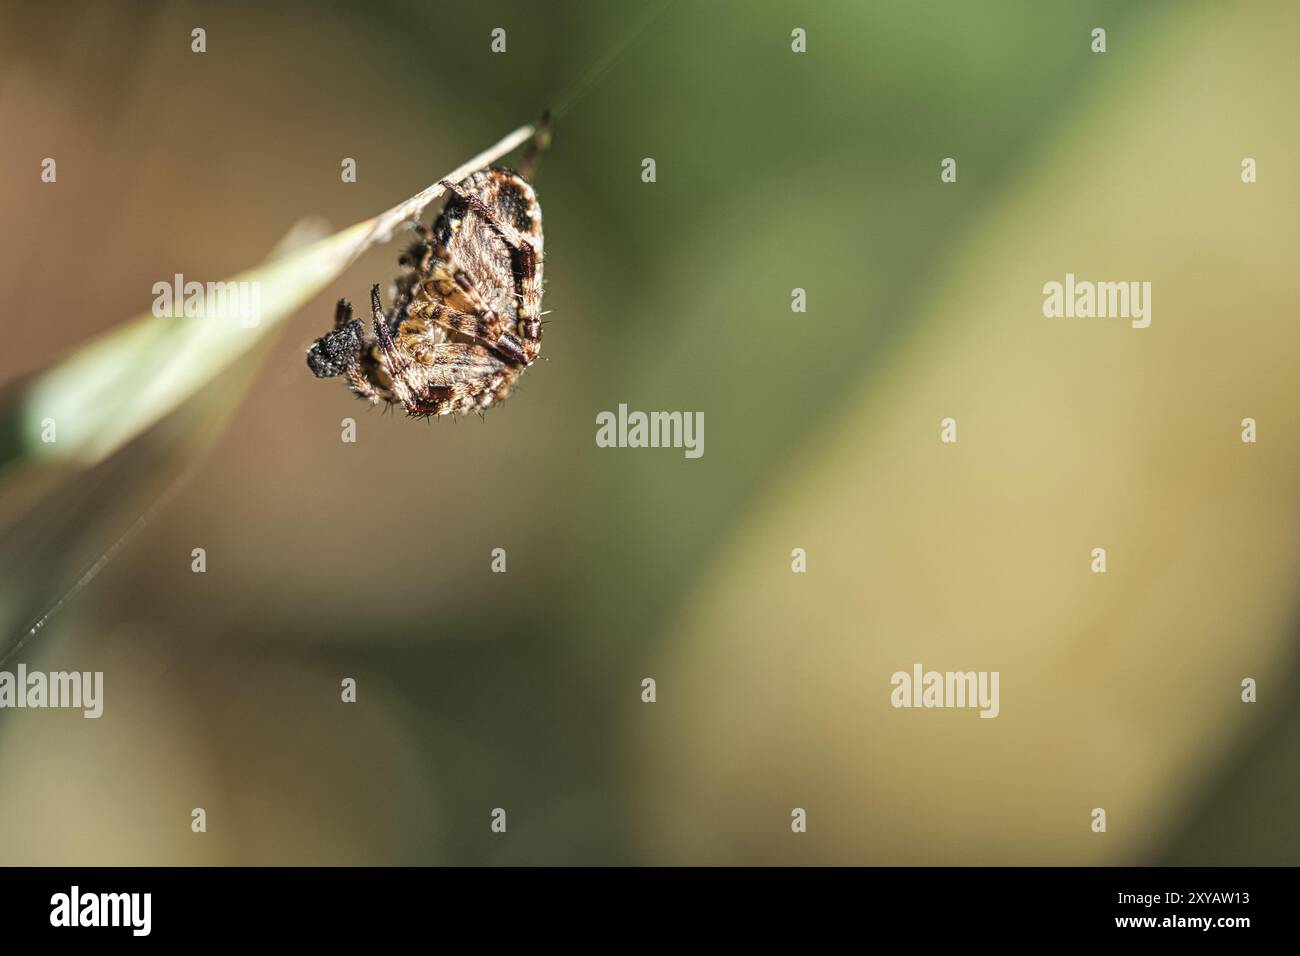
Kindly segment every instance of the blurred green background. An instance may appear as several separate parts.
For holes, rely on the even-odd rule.
[[[15,386],[77,344],[150,306],[154,281],[220,279],[260,261],[304,215],[346,227],[414,193],[593,78],[557,123],[537,180],[546,222],[546,358],[485,421],[419,423],[366,410],[337,383],[312,380],[302,352],[329,324],[334,300],[392,280],[399,243],[373,249],[243,367],[221,378],[185,411],[102,466],[3,510],[2,649],[163,494],[160,513],[20,655],[30,668],[105,671],[105,717],[11,710],[0,715],[0,863],[902,863],[1300,863],[1300,707],[1295,703],[1300,444],[1296,405],[1297,5],[1287,2],[675,2],[622,48],[646,7],[594,2],[5,6],[0,42],[0,202],[6,225],[0,279],[8,305],[0,378]],[[1001,671],[1001,717],[891,709],[889,675],[919,660],[928,668]],[[1152,326],[1042,318],[1042,285],[1065,276],[1153,282]],[[706,454],[596,447],[595,414],[618,408],[703,411]],[[1109,549],[1109,574],[1088,573],[1095,546]],[[960,422],[956,447],[937,440],[945,416]],[[809,833],[790,833],[790,808],[808,809]],[[1244,416],[1259,420],[1259,444],[1239,442]],[[808,574],[790,574],[791,548],[808,550]],[[1245,676],[1259,680],[1260,703],[1239,702]],[[58,184],[38,180],[44,156],[58,158]],[[339,702],[342,677],[358,679],[358,703]],[[942,158],[958,159],[958,183],[939,183]],[[492,808],[509,811],[507,835],[489,832]],[[1258,159],[1260,182],[1240,183],[1244,156]],[[339,441],[345,416],[358,418],[357,444]],[[209,832],[190,833],[190,808],[202,806]],[[1089,52],[1096,26],[1108,30],[1108,53]],[[807,30],[808,53],[790,52],[792,28]],[[358,182],[340,182],[342,158],[357,159]],[[1090,809],[1101,806],[1110,830],[1090,833]],[[507,53],[489,52],[494,27],[507,29]],[[489,572],[496,547],[508,551],[508,574]],[[207,573],[190,572],[193,547],[207,549]],[[207,30],[207,53],[190,52],[192,28]],[[645,676],[658,680],[657,703],[639,698]],[[791,313],[794,287],[807,289],[807,313]],[[656,159],[657,182],[641,182],[642,158]]]

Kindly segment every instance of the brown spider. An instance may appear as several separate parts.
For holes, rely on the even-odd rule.
[[[370,289],[374,337],[367,337],[346,298],[337,304],[333,330],[315,341],[307,353],[307,364],[317,377],[346,376],[353,391],[372,402],[402,406],[410,416],[428,417],[484,410],[507,397],[521,374],[540,353],[543,237],[540,205],[529,180],[550,137],[545,116],[517,171],[496,167],[476,171],[459,183],[441,182],[449,197],[433,227],[415,222],[420,238],[398,261],[406,270],[396,279],[394,308],[384,312],[378,284]]]

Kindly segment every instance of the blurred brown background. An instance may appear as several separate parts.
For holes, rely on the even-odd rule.
[[[2,287],[9,307],[0,376],[13,389],[76,345],[149,307],[155,281],[223,278],[260,261],[303,216],[344,227],[394,205],[561,99],[609,54],[615,61],[559,121],[537,180],[547,226],[546,357],[485,421],[418,423],[366,410],[337,383],[312,380],[301,356],[331,320],[333,301],[392,279],[398,243],[374,249],[274,337],[257,363],[221,378],[174,420],[6,525],[0,619],[17,636],[163,494],[160,513],[20,654],[30,668],[105,670],[105,715],[0,713],[0,863],[1296,863],[1297,857],[1296,571],[1300,429],[1296,415],[1296,6],[1280,3],[676,3],[618,53],[643,9],[606,3],[139,4],[5,5],[0,55]],[[888,675],[917,661],[930,668],[1000,670],[1002,716],[892,710]],[[1041,286],[1065,275],[1154,283],[1153,325],[1042,319]],[[595,447],[595,414],[619,407],[705,412],[705,454]],[[939,445],[938,420],[959,419],[959,445]],[[1109,548],[1110,573],[1087,573],[1094,546]],[[958,157],[959,183],[939,184],[939,160]],[[1241,157],[1259,159],[1260,183],[1239,182]],[[1238,440],[1245,415],[1261,422],[1258,446]],[[1260,704],[1239,703],[1244,676],[1259,680]],[[809,573],[790,574],[790,548],[808,549]],[[491,808],[508,809],[508,835],[489,833]],[[1088,52],[1092,27],[1108,28],[1109,52]],[[342,677],[358,679],[358,704],[339,703]],[[809,810],[809,833],[789,833],[794,806]],[[43,157],[58,158],[58,184],[38,180]],[[1088,832],[1095,806],[1108,809],[1109,833]],[[190,809],[207,809],[208,833],[190,834]],[[792,27],[808,30],[808,54],[790,53]],[[343,417],[358,418],[358,443],[339,442]],[[489,573],[494,547],[508,550],[508,574]],[[790,313],[793,287],[808,289],[808,313]],[[508,30],[508,53],[489,52],[492,28]],[[658,679],[658,703],[640,703],[644,676]],[[342,158],[358,160],[358,183],[340,182]],[[658,182],[641,183],[641,158],[656,158]],[[193,547],[207,549],[208,572],[190,573]],[[207,29],[207,53],[189,51],[193,27]]]

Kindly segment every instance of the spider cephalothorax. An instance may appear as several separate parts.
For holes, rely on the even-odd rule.
[[[540,353],[543,237],[540,204],[523,172],[494,167],[475,172],[459,183],[442,182],[449,198],[434,225],[414,224],[421,238],[398,260],[405,269],[396,281],[394,307],[385,313],[377,284],[371,291],[373,334],[368,337],[346,299],[337,304],[334,330],[316,341],[307,352],[307,363],[317,377],[347,376],[351,389],[373,403],[386,402],[403,407],[411,416],[429,416],[481,411],[508,396],[520,375]],[[530,175],[545,139],[544,125],[520,167]]]

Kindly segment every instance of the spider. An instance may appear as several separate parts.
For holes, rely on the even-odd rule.
[[[307,365],[318,378],[346,376],[352,391],[371,402],[400,406],[413,418],[482,411],[508,397],[522,373],[540,354],[543,238],[540,204],[529,181],[550,135],[545,115],[517,171],[497,166],[479,170],[458,183],[441,182],[449,197],[432,227],[417,220],[413,225],[420,237],[398,261],[404,269],[395,282],[394,308],[384,312],[378,284],[371,287],[372,335],[368,337],[346,298],[337,302],[333,330],[315,341],[307,352]]]

